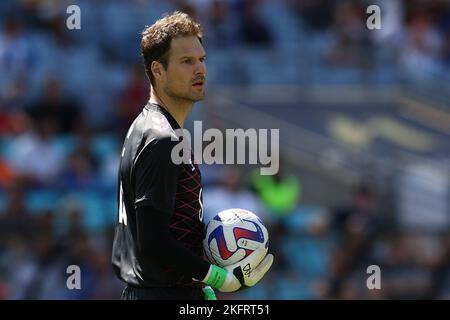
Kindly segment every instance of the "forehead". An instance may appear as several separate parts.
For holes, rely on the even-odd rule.
[[[201,56],[205,55],[204,49],[201,43],[197,37],[193,36],[188,36],[186,37],[180,37],[172,39],[170,47],[170,56],[176,59],[186,56]]]

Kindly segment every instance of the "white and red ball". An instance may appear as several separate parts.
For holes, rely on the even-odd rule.
[[[244,209],[234,208],[219,212],[214,218],[210,220],[206,227],[203,242],[204,251],[210,262],[219,266],[224,267],[239,262],[259,247],[264,247],[267,254],[268,246],[268,232],[261,219],[254,213]]]

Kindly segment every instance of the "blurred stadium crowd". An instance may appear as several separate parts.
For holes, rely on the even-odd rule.
[[[370,33],[365,26],[367,5],[383,1],[321,0],[225,0],[159,1],[80,0],[75,2],[81,9],[81,30],[67,30],[66,23],[68,1],[7,0],[0,3],[0,299],[118,299],[123,286],[113,275],[110,262],[113,227],[116,219],[116,181],[120,150],[125,131],[148,99],[148,83],[140,62],[139,49],[140,32],[164,13],[177,9],[191,14],[202,23],[205,33],[205,46],[208,52],[209,86],[286,85],[369,82],[374,85],[439,76],[449,82],[450,52],[450,2],[445,0],[384,1],[382,8],[386,13],[382,30]],[[221,298],[264,299],[380,299],[417,298],[450,299],[450,237],[448,233],[400,232],[376,186],[367,181],[352,186],[350,194],[333,205],[304,201],[303,192],[307,187],[294,163],[286,163],[275,177],[264,177],[235,166],[203,166],[205,220],[224,208],[241,207],[257,212],[269,226],[270,242],[276,263],[263,282],[253,289],[221,296]],[[382,272],[382,290],[368,290],[366,267],[373,264],[380,265]],[[66,267],[75,264],[82,269],[82,290],[68,290]],[[207,101],[196,107],[195,114],[202,118]],[[320,198],[321,190],[315,190],[316,198]]]

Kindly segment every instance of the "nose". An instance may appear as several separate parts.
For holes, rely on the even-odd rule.
[[[198,61],[196,65],[195,71],[195,75],[197,76],[201,75],[206,76],[207,72],[207,70],[206,65],[204,61]]]

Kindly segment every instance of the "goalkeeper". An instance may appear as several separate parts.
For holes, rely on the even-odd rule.
[[[163,18],[144,30],[141,41],[141,49],[146,73],[151,83],[150,99],[129,129],[123,145],[118,178],[118,221],[115,230],[112,254],[112,265],[117,275],[126,285],[121,299],[198,299],[211,298],[211,287],[223,292],[230,292],[255,285],[264,275],[272,265],[273,257],[263,248],[255,251],[239,263],[225,268],[210,264],[203,259],[202,235],[204,228],[203,218],[201,173],[191,154],[189,163],[175,164],[171,157],[173,147],[180,142],[174,130],[181,129],[195,102],[202,100],[205,94],[206,66],[200,26],[185,14],[176,12]]]

